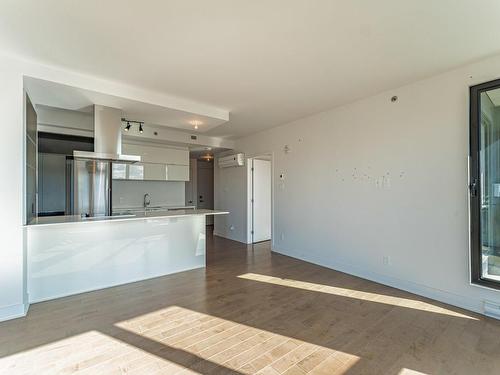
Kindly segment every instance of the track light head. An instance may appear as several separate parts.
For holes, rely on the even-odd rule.
[[[127,120],[127,124],[124,130],[128,132],[130,130],[131,126],[130,122],[128,121]]]
[[[139,123],[139,132],[142,134],[144,130],[143,129],[143,123]]]

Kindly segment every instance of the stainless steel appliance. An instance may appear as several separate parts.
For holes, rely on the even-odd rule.
[[[141,160],[140,156],[122,154],[122,134],[121,110],[113,108],[95,105],[94,110],[94,152],[74,150],[73,157],[67,157],[66,164],[66,215],[79,215],[90,217],[108,216],[112,215],[111,199],[112,189],[112,161],[118,161],[122,163],[133,163]]]
[[[110,161],[86,159],[78,159],[67,156],[66,163],[66,215],[79,215],[89,217],[108,216],[112,215],[111,198],[112,190],[111,192],[112,177],[111,175],[112,165]]]

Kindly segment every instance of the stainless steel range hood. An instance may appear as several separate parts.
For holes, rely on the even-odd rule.
[[[73,156],[77,159],[91,159],[113,161],[118,161],[128,163],[141,162],[141,157],[134,155],[126,155],[122,154],[122,141],[121,124],[122,113],[120,109],[112,108],[99,105],[94,105],[94,152],[82,151],[74,151]]]

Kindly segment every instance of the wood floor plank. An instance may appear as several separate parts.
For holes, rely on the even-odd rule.
[[[207,241],[207,268],[199,269],[32,305],[27,317],[0,323],[0,374],[176,374],[258,374],[262,375],[347,374],[500,374],[500,322],[402,291],[271,252],[269,242],[250,246],[212,236],[208,234]]]

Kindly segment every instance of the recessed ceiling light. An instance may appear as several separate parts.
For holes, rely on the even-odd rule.
[[[193,128],[197,130],[202,123],[201,121],[197,120],[193,120],[189,122],[189,123],[195,127]]]

